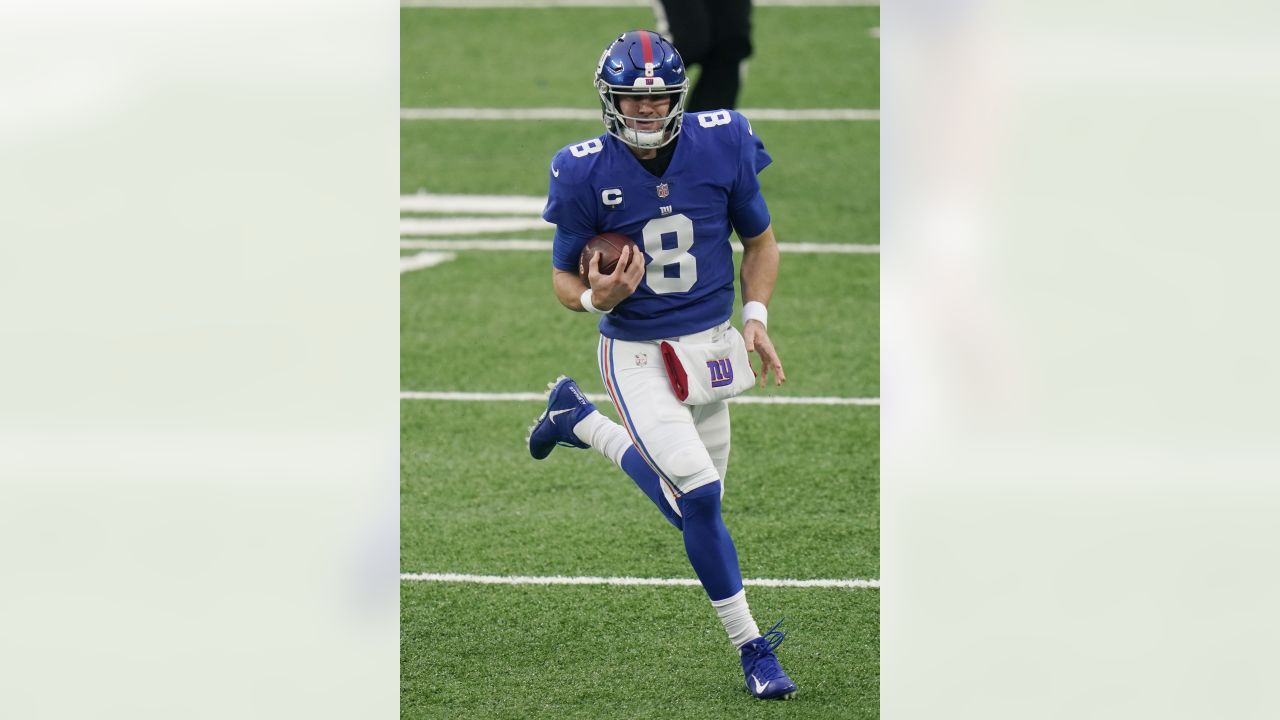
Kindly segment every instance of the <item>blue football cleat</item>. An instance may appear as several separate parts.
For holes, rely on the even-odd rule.
[[[591,447],[579,440],[573,432],[574,426],[597,408],[586,398],[574,380],[566,376],[561,376],[548,385],[549,390],[547,408],[529,429],[527,442],[530,453],[534,459],[544,459],[558,445],[567,447],[586,448]]]
[[[745,677],[747,690],[755,697],[761,699],[790,699],[797,693],[797,686],[782,669],[774,652],[785,637],[785,633],[777,628],[783,622],[780,620],[763,636],[747,643],[740,649],[740,657]]]

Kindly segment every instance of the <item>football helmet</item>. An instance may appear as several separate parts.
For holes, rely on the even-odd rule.
[[[645,30],[633,30],[620,35],[602,52],[595,74],[595,84],[601,101],[603,122],[609,133],[631,146],[642,149],[655,149],[669,144],[680,133],[687,96],[688,82],[683,61],[673,45],[657,33]],[[665,115],[649,116],[625,116],[620,107],[621,99],[628,96],[667,97],[669,104]],[[658,125],[652,128],[638,129],[641,123]]]

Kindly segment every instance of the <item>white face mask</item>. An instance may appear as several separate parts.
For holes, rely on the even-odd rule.
[[[624,127],[621,133],[623,141],[636,147],[647,149],[660,147],[666,144],[663,140],[666,134],[664,130],[652,131],[640,131],[635,129]]]
[[[644,117],[623,115],[616,101],[615,92],[631,89],[597,83],[597,88],[601,98],[602,108],[602,118],[608,132],[632,147],[643,149],[653,149],[662,147],[670,143],[679,133],[682,125],[684,104],[687,97],[687,81],[676,87],[670,87],[663,89],[666,93],[679,95],[671,102],[666,116],[652,117]],[[628,126],[628,120],[632,123],[660,121],[661,125],[656,130],[640,130]]]

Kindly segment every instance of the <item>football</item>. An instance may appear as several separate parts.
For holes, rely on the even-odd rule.
[[[634,241],[622,234],[610,232],[606,232],[591,238],[584,246],[579,258],[579,276],[590,287],[589,274],[590,262],[592,255],[597,253],[601,255],[599,268],[601,273],[610,274],[615,270],[624,248],[629,245],[633,247],[633,252],[639,252],[639,248]]]

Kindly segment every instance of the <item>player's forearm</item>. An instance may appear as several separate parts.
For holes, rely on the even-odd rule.
[[[553,270],[553,284],[556,296],[560,303],[571,310],[578,312],[586,312],[580,301],[580,297],[587,287],[576,273]]]
[[[776,283],[779,266],[779,250],[770,224],[760,235],[743,240],[744,252],[740,270],[740,275],[743,298],[742,303],[756,301],[768,305]]]

